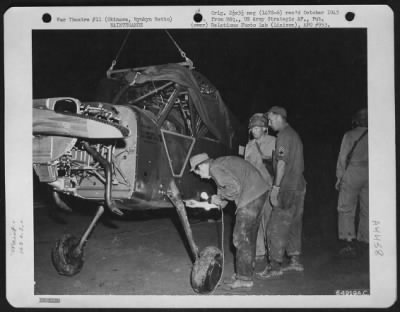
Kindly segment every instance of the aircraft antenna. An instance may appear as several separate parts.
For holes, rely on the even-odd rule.
[[[182,56],[189,65],[190,69],[194,68],[192,60],[189,59],[186,55],[186,54],[180,47],[169,32],[167,31],[169,30],[165,30],[165,31],[178,50],[179,51],[181,56]]]
[[[116,55],[108,71],[112,71],[114,67],[116,64],[121,52],[125,45],[127,41],[129,36],[132,29],[130,29],[126,35],[123,42],[122,43],[119,50]]]

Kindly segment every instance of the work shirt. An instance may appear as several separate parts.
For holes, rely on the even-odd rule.
[[[354,144],[361,136],[367,129],[366,127],[357,127],[345,133],[342,141],[337,163],[336,174],[337,178],[340,179],[342,178],[346,169],[346,160]],[[350,161],[349,166],[360,167],[368,168],[368,134],[366,134],[357,144],[352,154]]]
[[[243,207],[259,197],[267,191],[268,187],[257,169],[247,161],[237,156],[226,156],[224,157],[220,157],[210,162],[210,173],[211,177],[215,182],[217,186],[217,194],[224,200],[230,200],[235,202],[238,209]]]
[[[276,142],[274,167],[276,172],[277,161],[282,159],[285,163],[285,171],[280,186],[280,190],[296,190],[301,191],[305,189],[305,180],[303,175],[304,169],[303,146],[301,139],[295,130],[288,124],[285,128],[278,132]]]
[[[259,139],[258,143],[260,148],[260,152],[257,146],[257,141],[254,139],[248,142],[246,146],[245,153],[245,160],[249,161],[251,164],[257,168],[269,187],[271,187],[273,182],[272,177],[266,168],[263,162],[263,158],[266,159],[272,159],[273,152],[275,149],[276,137],[265,134]],[[262,156],[260,153],[261,150]]]

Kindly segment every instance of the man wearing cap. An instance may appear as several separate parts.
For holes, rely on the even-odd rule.
[[[210,202],[223,208],[227,205],[228,201],[234,201],[236,205],[236,219],[233,234],[233,243],[236,248],[235,263],[236,261],[236,271],[231,282],[227,283],[227,286],[232,289],[241,288],[251,288],[253,285],[253,279],[255,255],[257,233],[260,222],[263,206],[267,198],[267,185],[258,170],[246,160],[236,156],[227,156],[214,159],[209,158],[205,152],[194,156],[190,158],[191,171],[198,175],[204,179],[212,179],[216,183],[217,189],[217,194],[211,196]]]
[[[369,239],[369,202],[368,198],[369,192],[368,167],[368,113],[365,107],[356,113],[353,119],[354,128],[344,134],[338,158],[336,171],[337,181],[335,187],[339,191],[338,208],[338,232],[339,238],[344,244],[343,248],[339,251],[342,256],[356,256],[356,251],[354,240],[356,239],[355,222],[355,215],[358,202],[360,203],[359,219],[357,235],[357,241],[365,244],[364,247],[368,247]]]
[[[270,194],[270,200],[273,208],[268,229],[268,239],[269,243],[271,264],[265,268],[264,272],[257,273],[257,277],[261,279],[268,279],[273,277],[282,275],[284,271],[303,271],[304,269],[300,261],[301,247],[302,220],[306,187],[306,183],[303,174],[304,169],[303,146],[301,139],[295,130],[288,124],[286,111],[283,107],[274,106],[267,113],[269,125],[272,129],[278,132],[276,142],[274,162],[275,174],[273,185]],[[283,268],[282,264],[285,252],[290,259],[289,265]]]
[[[249,125],[249,130],[253,137],[254,138],[247,143],[245,150],[245,159],[258,169],[268,187],[269,191],[271,189],[273,181],[273,170],[272,157],[275,146],[275,137],[268,134],[268,121],[262,113],[256,113],[250,118]],[[263,259],[267,256],[266,239],[266,230],[272,208],[267,198],[264,206],[260,225],[257,237],[256,250],[256,259]]]

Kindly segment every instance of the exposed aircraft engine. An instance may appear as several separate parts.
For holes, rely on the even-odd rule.
[[[118,107],[99,102],[81,103],[75,99],[66,99],[58,98],[52,104],[50,100],[37,100],[34,104],[34,114],[39,115],[38,120],[43,113],[47,122],[44,126],[34,127],[33,148],[33,162],[34,168],[41,182],[47,182],[55,191],[73,195],[80,197],[97,199],[103,197],[107,178],[106,170],[101,160],[109,163],[112,185],[124,185],[127,194],[132,186],[121,169],[121,162],[129,160],[128,154],[129,146],[135,143],[129,140],[129,136],[135,129],[136,114],[127,107]],[[61,136],[50,135],[42,135],[48,131],[55,132]],[[66,127],[62,126],[65,119],[70,123]],[[79,103],[78,107],[70,103]],[[129,116],[129,122],[125,121]]]

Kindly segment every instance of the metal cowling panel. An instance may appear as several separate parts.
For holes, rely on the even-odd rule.
[[[135,187],[133,196],[139,199],[150,200],[157,196],[160,185],[160,178],[163,165],[161,160],[162,156],[161,134],[154,121],[139,109],[137,109],[138,130],[137,141],[137,167],[135,178]]]

